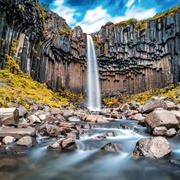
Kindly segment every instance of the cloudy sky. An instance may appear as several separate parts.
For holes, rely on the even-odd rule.
[[[159,13],[179,4],[180,0],[39,0],[40,3],[44,3],[49,4],[50,9],[66,19],[66,21],[70,27],[74,27],[80,25],[84,32],[89,33],[95,32],[99,30],[101,26],[106,24],[106,22],[110,21],[114,23],[120,22],[120,21],[132,18],[139,19],[137,20],[144,19],[154,16],[157,13]]]

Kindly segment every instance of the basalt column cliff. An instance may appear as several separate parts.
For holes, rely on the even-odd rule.
[[[87,79],[86,76],[86,34],[82,32],[80,26],[72,29],[66,24],[65,20],[54,13],[41,7],[36,0],[0,0],[0,68],[4,69],[7,66],[11,66],[12,70],[19,68],[24,72],[29,73],[35,80],[45,83],[54,90],[63,89],[69,89],[75,91],[85,92]],[[167,13],[162,16],[139,22],[132,20],[115,24],[109,23],[101,28],[99,32],[92,34],[96,48],[97,55],[99,66],[101,89],[101,93],[126,93],[130,94],[144,91],[149,89],[166,86],[170,84],[180,82],[180,10],[179,5],[173,13]]]

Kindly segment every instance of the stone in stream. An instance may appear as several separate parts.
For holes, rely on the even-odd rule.
[[[11,144],[11,143],[15,142],[16,139],[14,137],[10,136],[7,136],[3,138],[2,142],[7,145],[7,144]]]
[[[33,114],[29,116],[28,115],[27,120],[31,123],[29,124],[37,123],[41,123],[41,122],[40,118]]]
[[[17,125],[19,122],[19,112],[17,108],[0,108],[0,125],[13,125],[17,126]]]
[[[136,146],[133,152],[133,155],[136,156],[142,156],[154,158],[161,158],[165,156],[170,154],[172,151],[171,145],[170,144],[164,137],[158,136],[159,137],[144,138],[139,140],[136,144]]]
[[[26,128],[20,128],[4,127],[0,127],[0,137],[12,136],[13,137],[17,139],[19,139],[25,136],[35,136],[35,128],[30,128],[32,127]]]
[[[166,134],[167,130],[168,129],[164,126],[159,126],[161,127],[155,127],[152,134],[156,136],[162,136]]]
[[[171,137],[175,135],[176,135],[176,130],[174,128],[170,128],[170,129],[166,131],[166,135],[167,137]]]
[[[36,146],[37,144],[37,142],[35,138],[29,136],[25,136],[21,138],[15,143],[18,145],[29,147]]]
[[[63,116],[65,119],[71,116],[73,116],[73,111],[71,110],[64,110],[63,115]]]
[[[105,145],[100,149],[103,150],[111,152],[121,152],[123,149],[120,143],[109,143]]]
[[[60,133],[60,128],[58,126],[54,125],[45,124],[41,126],[40,125],[39,132],[42,136],[46,136],[57,137]]]
[[[52,144],[53,145],[48,146],[49,149],[63,149],[61,150],[71,149],[72,150],[77,149],[77,146],[75,142],[72,138],[62,138],[60,139]]]
[[[14,169],[18,166],[18,163],[16,159],[8,158],[1,158],[0,163],[0,171],[10,171]]]
[[[180,123],[177,119],[175,115],[169,111],[165,110],[156,110],[147,115],[145,119],[145,123],[147,127],[149,132],[151,133],[154,129],[156,127],[165,126],[167,129],[174,128],[178,130],[180,125]]]

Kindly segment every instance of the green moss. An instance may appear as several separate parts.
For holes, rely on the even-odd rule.
[[[66,27],[67,28],[63,28],[61,27],[58,33],[59,35],[63,35],[64,34],[68,36],[70,35],[70,28]]]
[[[122,27],[126,26],[130,24],[136,24],[137,22],[137,20],[132,18],[131,19],[124,21],[122,21],[118,23],[114,24],[114,26],[118,26]]]
[[[20,42],[16,39],[14,37],[11,44],[10,53],[11,56],[15,56],[17,52],[17,48],[19,43]]]
[[[147,30],[146,29],[147,25],[147,21],[152,21],[156,20],[160,18],[165,19],[167,15],[174,16],[175,16],[176,12],[180,12],[180,3],[179,5],[172,8],[168,10],[161,13],[155,15],[154,17],[144,20],[137,21],[136,19],[132,19],[134,18],[124,21],[122,21],[118,23],[114,24],[110,22],[108,22],[103,26],[102,27],[110,26],[115,27],[113,26],[124,27],[130,24],[134,25],[134,29],[137,33],[139,29],[141,31]]]
[[[52,107],[60,107],[68,105],[68,100],[67,98],[63,98],[58,92],[54,92],[51,90],[49,90],[45,84],[41,84],[33,80],[29,75],[25,74],[24,75],[21,71],[17,74],[10,73],[8,69],[5,70],[0,70],[0,79],[3,83],[3,86],[0,86],[0,107],[7,107],[7,103],[9,102],[13,102],[21,104],[27,108],[29,108],[29,104],[33,102],[34,103],[42,104],[51,106]]]
[[[117,107],[123,104],[123,103],[127,103],[133,100],[140,103],[142,105],[146,103],[150,98],[154,96],[161,97],[166,97],[166,99],[172,101],[177,104],[180,103],[180,85],[176,86],[172,85],[164,88],[152,90],[152,89],[148,91],[144,92],[129,96],[125,96],[121,102],[119,101],[117,97],[111,98],[104,98],[103,100],[104,104],[108,107]]]
[[[19,65],[12,56],[6,54],[6,60],[5,69],[15,74],[18,74],[20,70]]]
[[[179,5],[165,11],[161,13],[157,14],[153,17],[147,20],[155,20],[161,18],[165,19],[167,15],[174,16],[175,16],[176,12],[180,12],[180,3]]]
[[[97,48],[99,48],[103,45],[101,40],[98,36],[94,35],[92,35],[93,43],[94,41],[94,46]]]
[[[36,54],[37,54],[37,52],[33,47],[32,49],[33,53]]]

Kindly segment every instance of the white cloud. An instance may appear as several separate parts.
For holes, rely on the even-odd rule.
[[[131,6],[134,2],[136,0],[129,0],[126,5],[127,7],[131,7]]]
[[[133,18],[138,19],[136,20],[146,19],[155,15],[156,13],[156,12],[155,8],[148,9],[144,9],[136,6],[131,7],[133,8],[128,8],[125,13],[125,17],[128,19]]]
[[[132,6],[132,7],[127,9],[124,16],[119,16],[113,17],[107,13],[107,9],[102,9],[101,5],[93,10],[91,10],[87,11],[85,16],[82,22],[76,24],[79,25],[80,25],[84,32],[89,33],[95,32],[99,30],[101,27],[102,26],[106,24],[106,22],[110,21],[114,23],[118,23],[118,22],[132,18],[139,19],[137,20],[144,19],[154,16],[156,13],[155,9],[154,8],[150,9],[145,9],[138,7]]]
[[[92,10],[88,10],[85,15],[83,21],[78,23],[74,17],[77,17],[81,15],[80,13],[76,11],[76,9],[71,8],[64,5],[65,0],[54,0],[53,4],[56,8],[52,10],[63,17],[70,26],[75,24],[76,26],[79,25],[80,25],[84,32],[89,33],[95,32],[99,30],[101,27],[102,26],[106,24],[106,22],[110,21],[114,23],[118,23],[118,22],[132,18],[139,19],[137,20],[144,19],[154,16],[156,13],[155,8],[148,9],[144,9],[140,7],[136,6],[133,6],[133,4],[135,0],[128,0],[127,4],[126,5],[127,9],[125,12],[124,16],[117,16],[113,17],[109,14],[108,14],[107,10],[102,8],[102,6],[99,6]]]
[[[53,4],[56,8],[52,10],[55,12],[60,16],[62,16],[70,26],[71,24],[76,23],[76,21],[73,17],[74,15],[78,16],[80,14],[76,13],[76,10],[63,5],[64,1],[65,0],[55,0]]]
[[[103,9],[101,8],[103,7],[99,6],[93,10],[91,10],[87,11],[87,12],[82,22],[81,22],[76,25],[80,25],[84,32],[89,33],[91,33],[99,30],[101,26],[103,26],[108,21],[110,21],[108,20],[112,18],[111,17],[107,12],[107,11]]]

